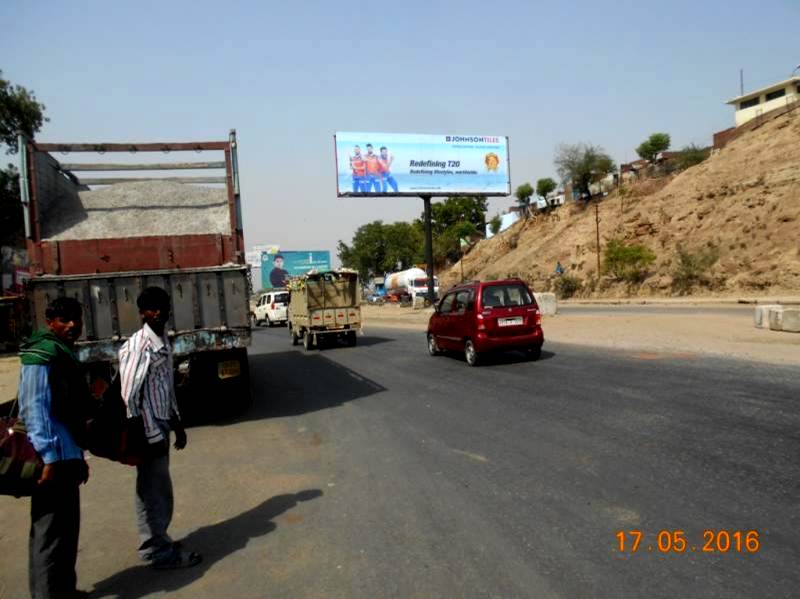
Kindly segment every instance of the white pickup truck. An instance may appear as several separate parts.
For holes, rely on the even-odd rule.
[[[259,326],[264,325],[271,326],[274,324],[285,324],[287,321],[287,309],[289,301],[289,292],[285,289],[273,289],[262,293],[254,309],[254,325]]]

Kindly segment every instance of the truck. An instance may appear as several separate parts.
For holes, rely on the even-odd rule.
[[[344,339],[350,347],[357,345],[357,335],[361,330],[362,326],[360,302],[361,292],[358,273],[347,269],[336,270],[310,274],[291,280],[288,286],[290,293],[288,324],[292,344],[296,345],[302,340],[303,346],[307,351],[315,347],[320,347],[323,341]]]
[[[427,273],[420,268],[415,267],[403,271],[386,274],[385,281],[385,290],[386,296],[398,302],[404,298],[409,298],[413,300],[416,296],[421,296],[426,297],[428,293],[428,282]],[[439,289],[438,278],[434,276],[434,294],[438,297]]]
[[[74,297],[84,306],[84,331],[76,346],[76,355],[86,366],[93,388],[100,380],[108,385],[115,373],[118,349],[141,325],[135,299],[147,286],[162,286],[170,295],[172,304],[167,333],[173,345],[176,388],[181,407],[197,408],[201,397],[231,397],[229,404],[244,409],[251,400],[247,349],[251,338],[249,300],[251,289],[248,268],[244,256],[236,133],[231,131],[227,140],[165,143],[42,143],[20,136],[18,142],[21,197],[31,276],[26,287],[33,327],[43,327],[46,304],[58,296]],[[203,161],[141,163],[141,153],[173,154],[181,152],[203,155]],[[165,172],[187,170],[224,171],[222,176],[163,176]],[[106,161],[98,163],[68,162],[70,156],[79,153],[100,153]],[[102,171],[122,174],[110,177],[92,175]],[[150,176],[129,176],[136,171],[149,172]]]

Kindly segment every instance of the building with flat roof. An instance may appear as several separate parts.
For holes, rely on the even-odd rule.
[[[727,104],[735,106],[735,126],[739,127],[752,120],[762,116],[769,112],[789,105],[800,100],[800,76],[794,76],[789,79],[748,93],[729,100]]]

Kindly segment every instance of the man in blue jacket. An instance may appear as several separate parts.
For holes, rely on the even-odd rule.
[[[89,473],[81,447],[85,444],[86,421],[91,417],[94,404],[79,363],[72,350],[82,331],[82,307],[74,298],[57,298],[47,306],[45,313],[47,328],[34,334],[20,349],[21,373],[18,393],[21,417],[25,424],[32,444],[44,462],[43,472],[31,499],[31,528],[29,540],[29,586],[32,599],[54,599],[82,597],[87,594],[76,590],[76,563],[80,523],[79,485],[87,482]]]

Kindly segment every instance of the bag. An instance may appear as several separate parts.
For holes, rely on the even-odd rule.
[[[34,448],[28,437],[24,424],[17,416],[0,417],[0,473],[0,494],[18,497],[31,496],[42,474],[44,463]],[[10,414],[15,414],[16,400]]]
[[[88,424],[88,444],[87,448],[93,455],[133,466],[140,464],[151,454],[145,435],[142,417],[127,418],[127,409],[121,395],[121,385],[119,376],[115,376],[111,384],[103,395],[102,402],[97,414]]]

